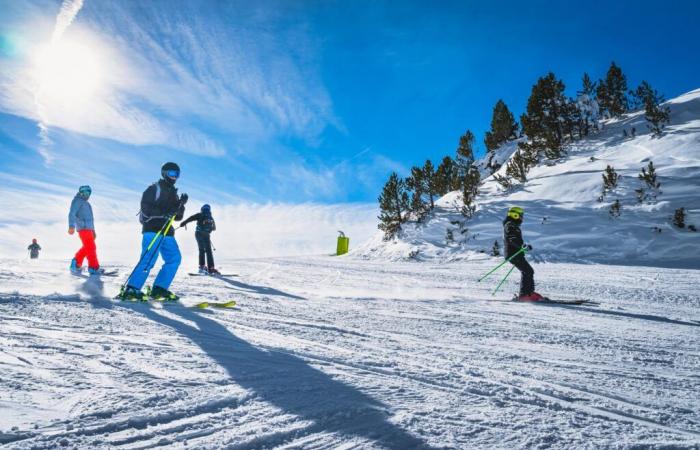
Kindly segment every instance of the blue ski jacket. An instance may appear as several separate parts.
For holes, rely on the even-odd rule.
[[[69,228],[74,228],[78,231],[83,230],[95,230],[93,213],[91,206],[87,200],[78,194],[73,198],[71,205],[68,220],[69,224]]]

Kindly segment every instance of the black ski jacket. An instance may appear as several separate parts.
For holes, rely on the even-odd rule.
[[[210,233],[216,230],[216,225],[214,220],[211,214],[205,214],[200,212],[193,215],[181,222],[181,226],[184,226],[189,223],[193,221],[197,221],[196,231],[206,233]]]
[[[180,205],[180,199],[177,192],[177,188],[168,181],[162,179],[147,188],[143,193],[141,201],[142,232],[158,232],[166,223],[170,214],[175,214],[175,220],[182,220],[185,209],[184,205]],[[175,227],[171,227],[167,234],[169,236],[173,236]]]
[[[39,254],[39,252],[41,249],[40,245],[35,243],[31,243],[27,248],[30,252],[30,256],[33,257],[37,257]]]
[[[521,221],[517,221],[509,217],[503,221],[504,229],[504,243],[505,259],[509,258],[520,250],[524,244],[520,227]]]

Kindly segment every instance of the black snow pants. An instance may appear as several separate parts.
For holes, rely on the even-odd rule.
[[[529,295],[533,293],[535,289],[534,278],[534,270],[525,258],[525,256],[521,253],[509,261],[521,272],[520,295]]]
[[[214,268],[215,266],[213,256],[210,234],[205,232],[200,231],[196,231],[195,236],[197,241],[199,252],[199,266],[205,266],[209,268]],[[205,255],[207,263],[205,265]]]

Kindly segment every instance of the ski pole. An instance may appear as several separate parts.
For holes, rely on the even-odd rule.
[[[144,271],[147,271],[152,262],[154,257],[156,257],[159,248],[164,238],[167,234],[170,229],[175,218],[175,214],[173,214],[166,225],[165,230],[161,233],[159,230],[160,238],[156,246],[151,253],[150,257],[147,263],[144,268]],[[151,242],[147,248],[145,253],[148,253],[158,237],[158,233],[155,238]]]
[[[514,270],[515,266],[512,266],[511,268],[501,282],[497,285],[496,289],[492,292],[492,296],[496,294],[496,293],[500,288],[501,286],[506,280],[513,270]]]
[[[160,235],[163,234],[165,229],[169,229],[176,214],[173,214],[170,220],[165,224],[161,228],[151,241],[145,251],[141,255],[136,265],[130,274],[127,278],[125,282],[121,287],[122,292],[126,287],[130,279],[136,271],[139,266]]]
[[[482,281],[484,279],[508,262],[519,254],[526,251],[526,247],[524,246],[520,248],[520,250],[504,261],[479,279],[478,278],[478,282]]]

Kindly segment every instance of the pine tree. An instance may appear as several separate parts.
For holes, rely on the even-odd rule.
[[[538,154],[542,151],[549,159],[558,159],[562,153],[565,132],[564,121],[568,113],[568,102],[564,94],[565,85],[550,72],[546,77],[541,77],[533,87],[527,106],[527,113],[521,116],[522,129],[530,140],[528,144],[521,143],[519,147],[532,149]]]
[[[470,130],[467,130],[464,135],[460,137],[459,144],[457,149],[455,162],[461,187],[464,179],[467,175],[471,166],[474,161],[474,144],[475,138],[473,134]]]
[[[647,168],[642,168],[640,173],[638,177],[641,181],[645,182],[648,188],[656,190],[660,188],[661,183],[657,181],[657,177],[655,168],[652,161],[649,161]]]
[[[498,174],[494,174],[493,177],[494,179],[505,191],[509,191],[513,186],[511,179],[509,177],[500,175]]]
[[[401,179],[394,171],[390,176],[383,188],[382,193],[379,198],[380,215],[377,217],[380,221],[378,228],[384,232],[384,240],[392,239],[401,230],[401,226],[405,221],[405,214],[408,209],[409,203],[409,197],[406,188],[405,180]]]
[[[529,170],[529,165],[526,158],[521,150],[517,150],[513,155],[507,164],[506,171],[506,175],[507,175],[520,181],[521,182],[527,182],[527,173]]]
[[[619,176],[616,172],[612,166],[608,165],[605,170],[602,176],[603,180],[603,193],[613,190],[618,185]]]
[[[436,170],[435,177],[436,195],[442,196],[452,191],[459,189],[459,184],[454,161],[451,157],[445,156]]]
[[[493,245],[491,254],[496,257],[500,256],[500,247],[498,241],[499,240],[495,240]]]
[[[676,209],[673,218],[673,223],[676,227],[681,228],[685,228],[685,221],[686,215],[685,210],[683,207]]]
[[[595,98],[597,86],[597,83],[593,82],[587,73],[584,73],[582,81],[582,89],[576,94],[578,94],[576,103],[581,117],[581,122],[580,129],[582,136],[586,136],[590,133],[591,128],[596,129],[598,128],[599,107],[597,100]]]
[[[484,141],[487,151],[493,151],[509,140],[516,139],[518,132],[518,125],[508,107],[502,100],[498,100],[493,109],[493,111],[490,130],[486,132]]]
[[[614,218],[620,217],[621,213],[621,210],[622,206],[619,200],[620,199],[616,199],[614,203],[611,206],[609,211],[610,215]]]
[[[476,210],[475,199],[478,193],[478,188],[480,181],[480,176],[479,172],[475,167],[471,167],[464,180],[462,188],[462,192],[463,206],[461,210],[462,215],[467,218],[471,218]]]
[[[409,210],[411,211],[418,221],[422,220],[428,210],[428,206],[423,197],[425,193],[424,188],[425,183],[422,168],[413,166],[411,170],[411,175],[406,180],[406,187],[410,192],[410,201]]]
[[[664,97],[654,89],[651,86],[648,82],[642,81],[639,86],[634,92],[634,96],[645,107],[645,117],[648,123],[647,125],[654,137],[660,137],[666,124],[668,124],[670,119],[670,107],[660,105],[664,102]]]
[[[600,106],[607,113],[609,117],[618,117],[628,111],[627,86],[626,77],[619,66],[612,62],[607,72],[605,80],[601,80],[598,84],[597,95]]]
[[[430,160],[426,160],[426,161],[422,169],[423,175],[423,190],[427,195],[429,200],[430,210],[434,209],[434,198],[437,194],[437,185],[438,183],[435,176],[435,172],[433,164]]]

